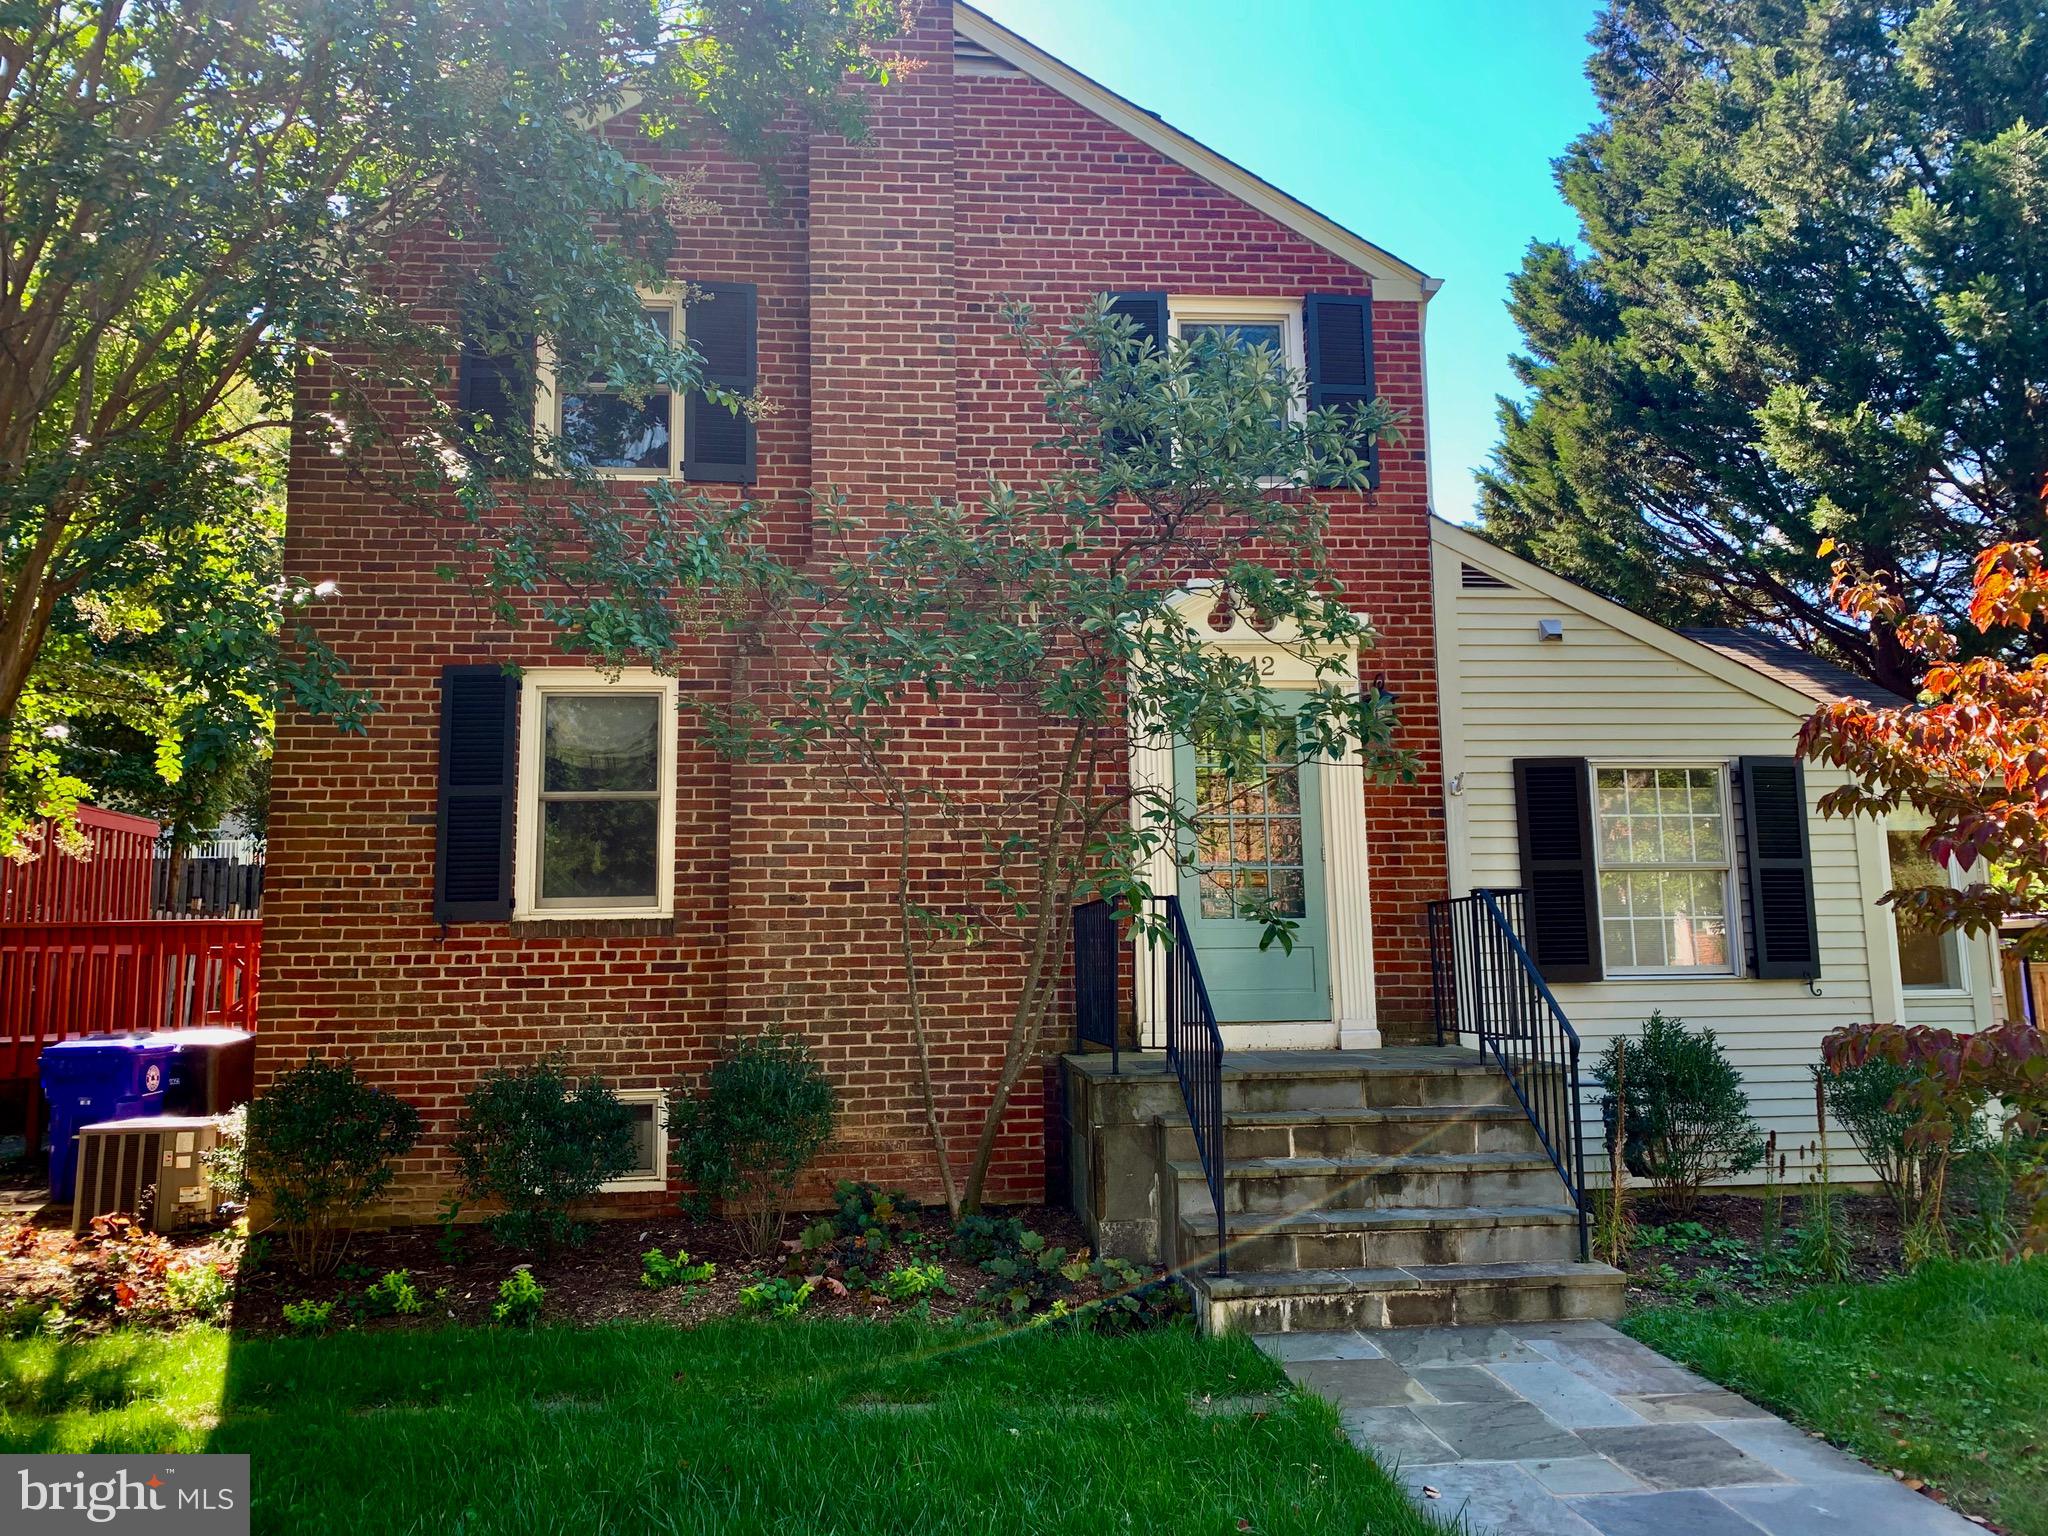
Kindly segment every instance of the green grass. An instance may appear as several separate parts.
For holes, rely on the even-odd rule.
[[[2014,1265],[1932,1263],[1907,1278],[1876,1285],[1820,1287],[1789,1300],[1768,1304],[1656,1309],[1635,1314],[1622,1326],[1635,1337],[1874,1463],[1926,1480],[1963,1511],[1993,1519],[2021,1536],[2048,1536],[2048,1260]]]
[[[226,1451],[252,1454],[257,1531],[596,1533],[604,1531],[715,1533],[1033,1532],[1332,1533],[1414,1536],[1437,1530],[1372,1463],[1348,1446],[1327,1403],[1289,1390],[1279,1369],[1245,1340],[1200,1340],[1184,1329],[1113,1339],[1039,1330],[1000,1338],[920,1325],[720,1323],[686,1331],[648,1324],[588,1329],[385,1331],[313,1339],[235,1338],[213,1331],[0,1343],[0,1448],[9,1451]],[[1274,1393],[1265,1414],[1203,1414],[1200,1402]]]

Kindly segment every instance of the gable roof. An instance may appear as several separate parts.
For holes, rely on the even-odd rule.
[[[1371,275],[1375,297],[1426,303],[1442,283],[1332,220],[1041,49],[968,4],[954,4],[955,35],[1012,64],[1028,76],[1073,101],[1224,192],[1229,193],[1341,259]]]
[[[1626,635],[1684,664],[1802,719],[1812,713],[1813,695],[1743,658],[1735,657],[1648,619],[1489,542],[1475,532],[1431,514],[1432,551],[1446,553],[1478,571],[1519,588],[1536,593]]]
[[[1679,634],[1788,685],[1818,702],[1829,702],[1846,697],[1880,707],[1898,707],[1911,701],[1843,668],[1815,656],[1781,639],[1748,629],[1703,627],[1678,630]]]

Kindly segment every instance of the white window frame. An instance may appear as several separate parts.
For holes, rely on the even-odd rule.
[[[1169,334],[1176,339],[1181,337],[1183,323],[1212,324],[1280,324],[1283,332],[1282,359],[1291,376],[1299,382],[1306,376],[1303,305],[1299,297],[1267,296],[1226,296],[1169,294],[1167,302]],[[1297,423],[1306,419],[1306,401],[1302,390],[1297,388],[1290,403],[1289,418]]]
[[[1968,960],[1959,931],[1949,930],[1939,935],[1944,951],[1948,981],[1938,984],[1914,983],[1906,980],[1903,973],[1903,954],[1899,951],[1898,916],[1894,908],[1886,907],[1883,912],[1889,922],[1901,990],[1913,999],[1952,999],[1972,996]],[[1890,890],[1898,884],[1892,861],[1890,835],[1896,833],[1917,838],[1927,831],[1929,822],[1894,816],[1885,818],[1881,830],[1885,861],[1885,889]],[[1962,889],[1968,882],[1968,872],[1958,870],[1952,862],[1939,866],[1952,889]]]
[[[676,800],[677,686],[675,680],[646,669],[626,669],[614,676],[595,668],[540,668],[528,670],[522,677],[519,726],[518,797],[515,825],[515,919],[670,918],[674,912],[674,869]],[[656,900],[650,904],[622,905],[540,905],[540,797],[545,699],[556,694],[602,694],[621,691],[656,696],[661,701],[656,785],[658,789]]]
[[[586,392],[561,388],[557,356],[544,340],[538,348],[535,399],[535,428],[544,437],[559,440],[563,429],[561,416],[563,394]],[[605,479],[652,481],[683,478],[686,406],[682,390],[670,390],[669,464],[667,468],[593,468],[591,472]],[[666,309],[670,317],[670,346],[680,348],[686,339],[685,289],[666,287],[640,287],[635,290],[644,309]]]
[[[616,1090],[616,1096],[622,1103],[630,1105],[652,1104],[653,1124],[652,1144],[653,1167],[651,1172],[636,1171],[600,1185],[600,1191],[607,1193],[659,1192],[666,1190],[668,1182],[667,1159],[668,1127],[666,1089],[656,1088],[624,1088]]]
[[[1603,975],[1614,980],[1666,979],[1683,980],[1724,980],[1742,975],[1741,958],[1745,952],[1739,893],[1736,882],[1738,850],[1733,808],[1731,765],[1725,761],[1699,759],[1667,760],[1632,757],[1589,760],[1587,791],[1591,808],[1590,849],[1594,872],[1594,890]],[[1722,869],[1727,930],[1727,962],[1721,967],[1609,967],[1605,961],[1605,910],[1600,877],[1607,872],[1690,869],[1712,873],[1714,866],[1688,865],[1607,865],[1602,862],[1599,817],[1599,773],[1603,770],[1654,770],[1699,769],[1715,772],[1718,781],[1726,860]]]

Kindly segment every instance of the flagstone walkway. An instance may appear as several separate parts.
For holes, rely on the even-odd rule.
[[[1564,1322],[1356,1333],[1293,1333],[1257,1339],[1295,1381],[1333,1400],[1352,1439],[1389,1466],[1417,1500],[1448,1517],[1462,1514],[1476,1536],[1979,1536],[1978,1526],[1601,1323]]]

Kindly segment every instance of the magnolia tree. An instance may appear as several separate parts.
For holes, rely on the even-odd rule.
[[[22,853],[40,816],[64,813],[101,775],[63,744],[73,722],[108,719],[138,735],[166,779],[231,767],[238,755],[194,738],[241,714],[260,737],[279,697],[358,730],[372,705],[300,617],[328,573],[292,572],[253,544],[275,536],[275,498],[263,499],[287,427],[362,464],[384,463],[394,488],[428,498],[446,479],[432,446],[456,431],[446,392],[460,315],[630,382],[694,378],[692,354],[655,343],[634,287],[665,272],[677,225],[703,207],[690,185],[640,166],[596,126],[637,98],[662,104],[636,121],[642,136],[670,147],[709,140],[771,158],[778,124],[806,120],[857,130],[858,98],[843,82],[887,74],[869,47],[901,25],[893,0],[445,0],[431,6],[348,0],[53,0],[0,6],[0,706],[0,853]],[[554,472],[548,453],[503,454],[494,470],[513,485]],[[443,258],[413,260],[407,242],[429,233]]]
[[[1908,807],[1928,820],[1924,845],[1939,867],[1990,869],[1993,878],[1963,887],[1945,881],[1893,890],[1884,898],[1917,923],[1935,930],[1995,935],[2004,916],[2038,911],[2048,895],[2048,656],[2033,651],[2032,639],[2048,608],[2048,568],[2037,543],[1992,545],[1976,560],[1967,617],[1980,635],[2010,641],[1987,655],[1965,658],[1960,638],[1939,618],[1907,612],[1891,583],[1864,579],[1842,561],[1835,566],[1835,596],[1846,613],[1894,626],[1902,644],[1926,663],[1921,695],[1916,702],[1885,708],[1847,699],[1826,705],[1804,724],[1799,744],[1805,757],[1846,770],[1848,782],[1822,796],[1823,813],[1886,815]],[[1908,1137],[1923,1149],[1939,1149],[1985,1105],[1995,1100],[2005,1113],[2006,1140],[2015,1148],[2019,1187],[2033,1215],[2015,1239],[2034,1252],[2048,1247],[2048,1044],[2034,1025],[2014,1021],[1972,1034],[1882,1022],[1839,1031],[1826,1042],[1827,1065],[1838,1072],[1878,1058],[1912,1069],[1895,1105],[1915,1115]]]
[[[1322,487],[1363,488],[1372,441],[1393,425],[1381,403],[1299,413],[1302,384],[1275,355],[1226,337],[1157,346],[1099,301],[1066,327],[1048,332],[1020,305],[1007,318],[1035,373],[1048,421],[1039,474],[1026,486],[992,481],[976,499],[896,505],[865,526],[834,501],[819,510],[829,558],[792,564],[771,540],[763,510],[652,488],[634,538],[567,538],[562,524],[519,523],[488,545],[488,585],[509,601],[532,601],[568,638],[618,664],[706,631],[736,638],[743,661],[729,702],[696,705],[706,736],[736,761],[801,764],[816,783],[870,804],[892,841],[904,1016],[916,1047],[925,1117],[949,1206],[979,1204],[1006,1106],[1026,1069],[1040,1057],[1063,991],[1071,907],[1096,896],[1113,902],[1156,941],[1163,923],[1152,871],[1192,857],[1198,807],[1129,775],[1132,746],[1195,739],[1237,786],[1338,756],[1381,781],[1409,772],[1385,692],[1358,684],[1354,657],[1375,641],[1329,568]],[[965,1180],[957,1179],[932,1090],[930,969],[939,952],[964,949],[1014,964],[1004,1045]],[[1025,720],[1036,750],[1007,783],[976,782],[915,744],[920,727],[945,714]],[[1220,616],[1244,620],[1299,661],[1305,693],[1270,692],[1250,659],[1207,642],[1178,606],[1190,587],[1206,585]],[[1293,924],[1272,903],[1248,906],[1267,943],[1292,946]],[[916,851],[937,842],[947,850],[943,892]]]

